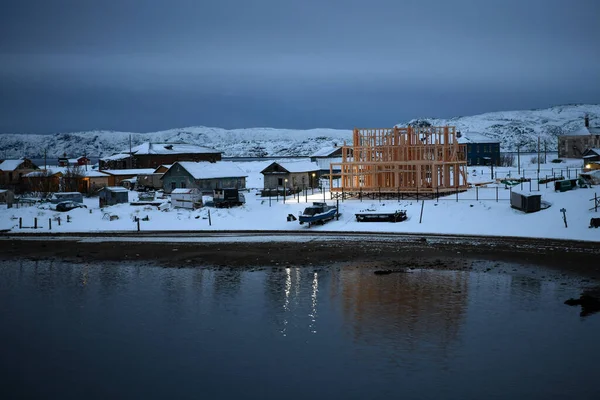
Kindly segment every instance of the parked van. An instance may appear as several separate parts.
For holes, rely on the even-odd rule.
[[[79,203],[83,203],[83,196],[81,193],[77,192],[62,192],[60,193],[54,193],[51,198],[50,201],[52,204],[56,204],[65,201],[71,201]]]

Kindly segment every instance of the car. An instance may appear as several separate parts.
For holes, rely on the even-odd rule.
[[[72,201],[65,201],[58,203],[56,206],[56,211],[64,212],[69,211],[76,208],[87,208],[84,204]]]

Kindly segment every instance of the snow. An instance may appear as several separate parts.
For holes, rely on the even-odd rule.
[[[116,176],[141,175],[140,174],[153,174],[155,169],[151,168],[149,169],[133,169],[111,170],[101,170],[102,173],[111,175]]]
[[[458,142],[462,144],[471,143],[499,143],[499,140],[491,138],[490,137],[478,132],[461,132],[461,137],[458,138]]]
[[[235,240],[229,232],[270,230],[295,232],[328,231],[343,233],[348,232],[409,233],[420,234],[509,236],[600,241],[600,229],[588,229],[590,218],[600,216],[592,208],[594,195],[600,195],[599,187],[581,188],[564,192],[554,192],[553,182],[537,187],[537,182],[527,182],[513,188],[519,191],[528,191],[542,195],[542,200],[552,204],[550,208],[529,214],[510,208],[510,188],[495,183],[469,190],[458,195],[451,195],[435,200],[417,200],[380,199],[347,200],[339,202],[340,217],[324,224],[308,227],[295,221],[287,221],[287,214],[299,215],[308,205],[325,200],[329,205],[337,204],[329,198],[329,192],[308,189],[307,195],[265,198],[258,195],[258,189],[262,188],[262,177],[260,173],[271,161],[260,161],[235,163],[248,177],[250,192],[246,194],[246,202],[243,206],[226,209],[203,207],[197,210],[169,208],[161,212],[157,207],[120,204],[99,209],[98,198],[84,198],[87,209],[70,210],[71,222],[53,223],[52,230],[48,230],[47,219],[60,216],[62,221],[66,220],[66,213],[55,212],[49,204],[9,209],[0,204],[0,229],[8,229],[11,233],[34,232],[31,228],[18,229],[18,220],[22,217],[24,226],[33,226],[33,218],[37,218],[40,227],[35,233],[88,232],[111,232],[122,231],[135,232],[138,226],[133,217],[149,217],[149,221],[141,221],[140,228],[144,231],[223,231],[223,236],[204,240],[219,241]],[[354,214],[362,212],[392,213],[398,210],[406,210],[408,219],[402,222],[357,222]],[[570,168],[571,178],[576,178],[574,168],[581,168],[582,160],[569,160],[560,164],[541,164],[541,176],[549,175],[552,167],[557,174],[566,174],[566,167]],[[473,183],[490,181],[490,167],[469,166],[469,180]],[[532,178],[537,176],[537,164],[528,164],[522,158],[521,163],[526,168],[524,176]],[[494,167],[499,179],[509,175],[509,168]],[[567,209],[568,228],[564,226],[561,208]],[[138,200],[137,192],[129,192],[130,201]],[[117,220],[103,219],[104,214],[118,216]],[[118,237],[103,239],[89,238],[85,240],[122,240]],[[519,176],[514,166],[510,171],[511,177]],[[258,241],[269,241],[258,232]],[[182,241],[197,241],[202,239],[182,238]],[[422,205],[424,219],[419,220]]]
[[[89,171],[85,171],[85,176],[88,177],[104,177],[108,176],[108,175],[100,171],[94,170],[87,170]]]
[[[0,163],[0,171],[13,171],[17,169],[23,162],[25,160],[21,159],[17,159],[19,160],[4,160],[4,161]]]
[[[197,180],[204,179],[227,178],[234,178],[245,177],[248,175],[233,162],[219,162],[215,163],[205,162],[176,162],[171,168],[176,165],[179,165],[189,172],[192,177]]]
[[[329,156],[339,149],[341,148],[337,146],[333,146],[335,147],[326,147],[322,148],[310,155],[310,157],[327,157]]]
[[[301,160],[299,161],[280,161],[276,163],[279,165],[290,173],[314,172],[318,171],[320,169],[318,165],[310,161]]]
[[[129,190],[123,187],[119,186],[108,186],[103,189],[113,192],[129,192]]]
[[[179,143],[156,143],[146,142],[138,146],[132,148],[131,152],[138,155],[151,154],[189,154],[220,153],[220,151],[206,147],[203,147],[191,144]]]
[[[176,188],[171,191],[171,194],[190,194],[197,193],[198,191],[197,189],[189,188]]]

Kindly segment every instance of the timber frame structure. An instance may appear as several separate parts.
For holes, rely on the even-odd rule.
[[[466,170],[465,145],[458,144],[455,127],[409,127],[402,128],[353,129],[353,146],[342,145],[342,162],[330,164],[330,188],[333,196],[352,197],[358,195],[382,194],[403,196],[422,195],[423,197],[465,191],[468,187]],[[341,172],[333,174],[338,168]]]

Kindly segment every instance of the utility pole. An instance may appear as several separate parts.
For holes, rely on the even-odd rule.
[[[47,149],[44,149],[44,170],[47,170]]]
[[[547,142],[545,139],[544,144],[544,164],[548,163],[547,162]]]
[[[540,137],[538,134],[537,152],[537,172],[539,176],[540,170]]]
[[[517,153],[518,169],[518,173],[519,177],[521,175],[520,168],[520,147],[517,147]]]

